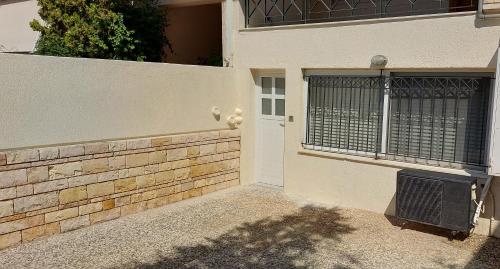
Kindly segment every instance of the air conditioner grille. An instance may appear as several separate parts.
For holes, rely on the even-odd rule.
[[[424,179],[415,177],[406,177],[406,179],[398,182],[399,185],[397,199],[398,206],[398,216],[407,219],[419,220],[421,222],[435,225],[439,225],[441,221],[442,199],[442,193],[443,185],[440,181]]]

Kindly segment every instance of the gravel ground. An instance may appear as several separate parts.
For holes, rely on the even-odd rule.
[[[332,208],[307,204],[298,200],[288,198],[279,190],[255,186],[239,187],[170,205],[67,233],[54,236],[0,252],[0,268],[180,268],[387,268],[500,268],[500,240],[478,236],[472,236],[463,241],[458,240],[450,241],[442,231],[427,229],[417,226],[402,229],[393,225],[394,221],[382,215],[360,210]]]

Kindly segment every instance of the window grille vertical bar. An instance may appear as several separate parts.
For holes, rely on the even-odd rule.
[[[454,114],[455,126],[454,124],[455,134],[454,140],[453,157],[453,162],[456,162],[456,158],[457,144],[459,137],[458,131],[459,125],[459,108],[460,96],[460,92],[462,89],[461,84],[461,80],[458,80],[458,87],[455,98]]]
[[[443,117],[442,124],[442,132],[441,155],[439,159],[442,160],[444,160],[444,156],[446,141],[446,128],[447,108],[447,104],[448,100],[447,95],[447,91],[449,87],[449,80],[446,80],[446,86],[444,87],[443,98],[442,119]]]
[[[329,84],[331,91],[332,97],[330,101],[331,105],[330,114],[330,121],[329,140],[330,140],[329,147],[332,148],[333,146],[333,135],[334,115],[334,102],[336,102],[336,98],[335,91],[336,93],[336,88],[334,84],[333,78],[330,77],[328,80],[328,84]]]

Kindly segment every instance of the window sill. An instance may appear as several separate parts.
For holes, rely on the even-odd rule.
[[[431,14],[410,16],[392,17],[384,18],[366,19],[343,21],[328,22],[318,23],[296,24],[289,25],[267,26],[249,28],[245,28],[239,29],[239,32],[256,32],[276,30],[302,29],[307,28],[318,28],[331,27],[346,26],[355,25],[372,24],[388,22],[410,21],[424,19],[440,18],[453,17],[463,16],[476,15],[477,11],[467,11],[463,12],[455,12],[451,13]]]
[[[313,150],[305,149],[301,147],[298,151],[298,155],[306,155],[308,156],[326,158],[354,162],[377,165],[388,167],[404,169],[415,169],[422,170],[445,173],[460,175],[480,177],[487,177],[487,173],[479,171],[468,170],[449,168],[429,166],[420,164],[416,164],[387,160],[380,159],[376,159],[369,157],[357,156],[338,153],[322,152]]]

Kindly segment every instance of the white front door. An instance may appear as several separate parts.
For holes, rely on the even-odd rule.
[[[285,94],[285,78],[280,76],[263,76],[258,78],[256,107],[257,112],[256,163],[256,170],[257,182],[270,185],[279,186],[283,186],[283,167],[284,145]]]

